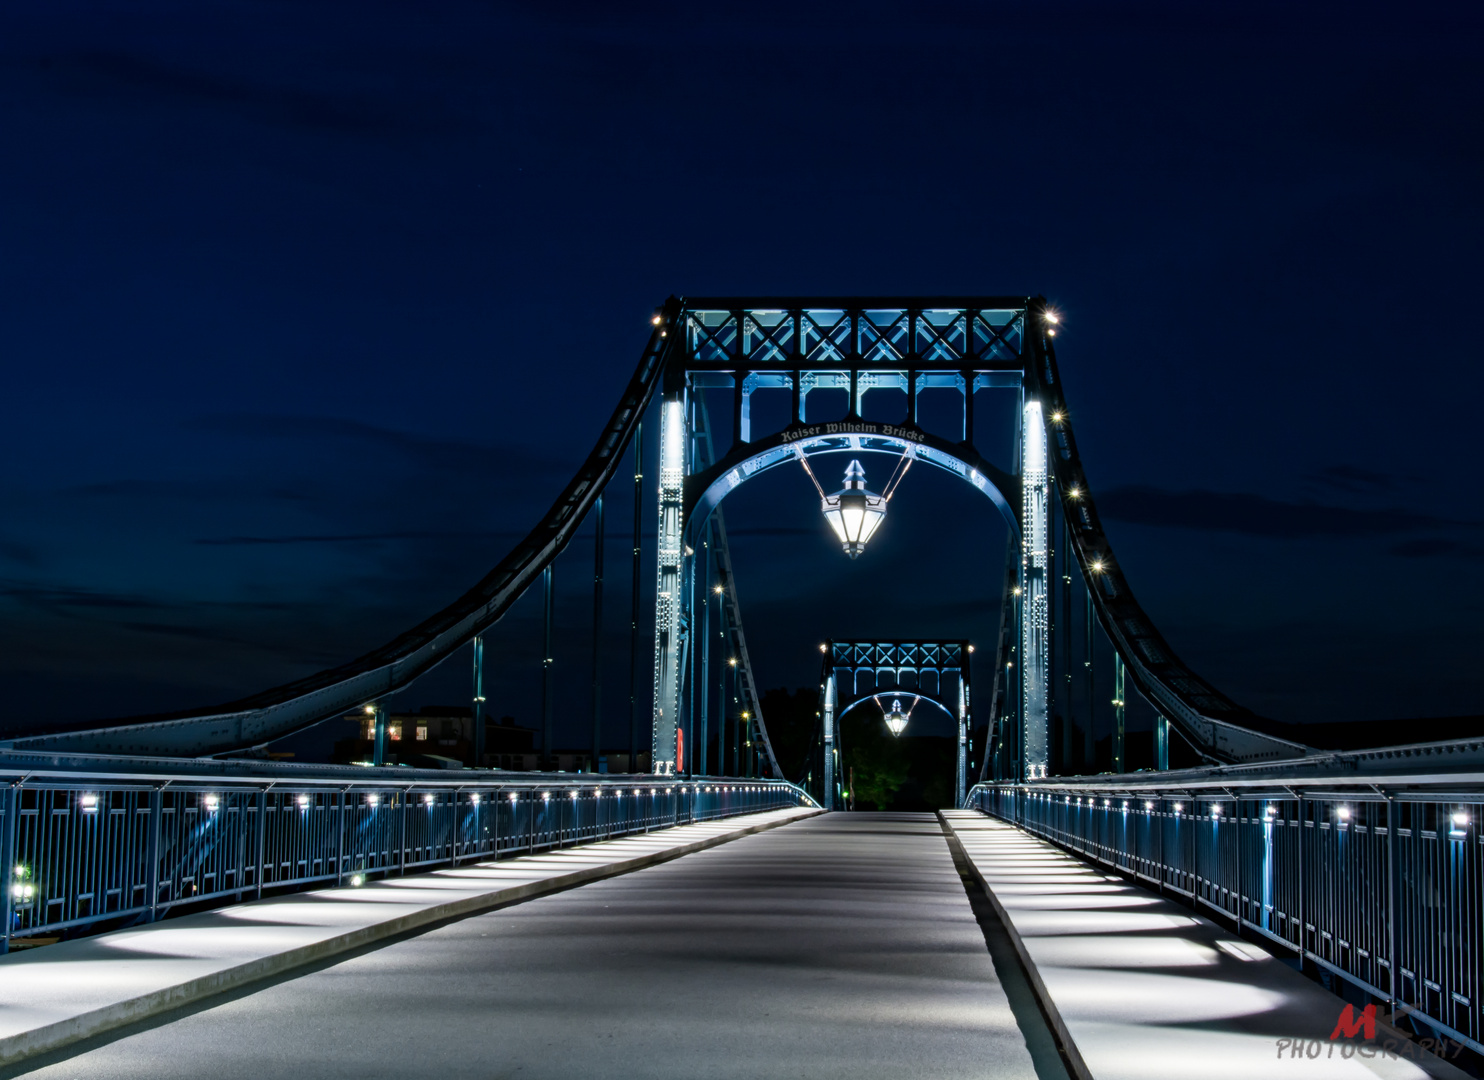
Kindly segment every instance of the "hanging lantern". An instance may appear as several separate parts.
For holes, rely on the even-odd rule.
[[[903,712],[900,699],[893,698],[890,711],[886,713],[885,720],[888,727],[893,736],[900,736],[908,722],[909,714]]]
[[[870,492],[865,486],[865,474],[859,460],[852,460],[845,472],[843,490],[822,498],[822,511],[841,543],[845,552],[853,559],[859,555],[884,518],[886,511],[887,498]]]

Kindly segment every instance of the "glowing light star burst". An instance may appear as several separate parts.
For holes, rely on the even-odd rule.
[[[848,555],[853,559],[859,556],[885,517],[887,498],[870,492],[865,485],[865,472],[859,461],[853,459],[845,471],[843,490],[822,498],[822,512]]]

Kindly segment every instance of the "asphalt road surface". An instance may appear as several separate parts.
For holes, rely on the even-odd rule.
[[[657,866],[448,925],[127,1033],[41,1067],[4,1073],[55,1080],[298,1080],[624,1078],[796,1077],[904,1080],[929,1077],[1059,1078],[1066,1076],[1021,975],[993,927],[982,929],[939,824],[931,814],[856,814],[823,815]]]

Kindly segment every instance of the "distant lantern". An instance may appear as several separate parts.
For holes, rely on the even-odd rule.
[[[900,699],[893,699],[890,710],[885,717],[886,723],[893,736],[900,736],[908,722],[909,714],[903,712]]]
[[[822,512],[842,544],[844,550],[853,560],[860,554],[885,517],[887,499],[866,490],[864,469],[858,460],[852,460],[845,472],[843,490],[822,499]]]

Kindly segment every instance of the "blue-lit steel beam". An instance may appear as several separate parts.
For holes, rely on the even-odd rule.
[[[654,698],[652,716],[652,773],[671,776],[675,770],[680,699],[681,607],[685,557],[681,515],[685,472],[686,447],[689,441],[688,420],[683,390],[667,393],[661,405],[654,672]]]
[[[1032,398],[1025,403],[1022,414],[1022,486],[1020,598],[1021,607],[1020,674],[1022,684],[1021,751],[1025,779],[1037,779],[1049,776],[1048,729],[1049,661],[1048,498],[1046,431],[1041,401]]]

